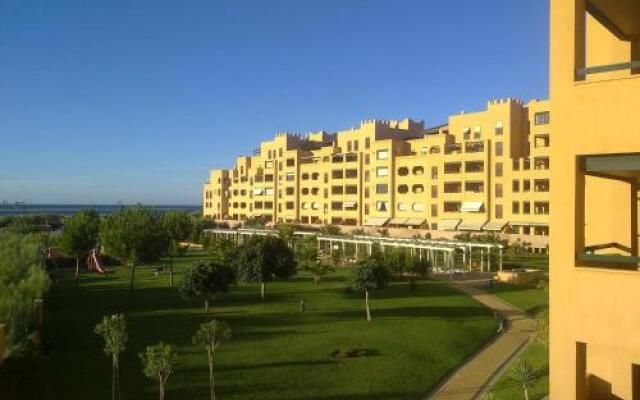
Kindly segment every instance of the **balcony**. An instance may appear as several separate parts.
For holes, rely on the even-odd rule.
[[[462,172],[462,163],[458,162],[454,163],[445,163],[444,166],[444,173],[447,174],[457,174]]]
[[[460,143],[454,143],[452,144],[446,144],[444,150],[444,154],[462,154],[462,144]]]
[[[465,145],[465,153],[476,153],[483,152],[484,150],[484,141],[474,141],[470,142],[466,142]]]

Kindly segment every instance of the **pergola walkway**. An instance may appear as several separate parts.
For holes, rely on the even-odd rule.
[[[379,245],[383,249],[387,247],[398,247],[408,249],[412,254],[430,260],[434,269],[439,272],[446,271],[454,272],[456,264],[455,260],[457,255],[462,257],[462,265],[471,270],[474,259],[478,262],[481,271],[492,271],[492,255],[497,255],[497,268],[502,271],[504,246],[498,244],[439,240],[415,238],[400,238],[360,235],[349,236],[329,235],[318,234],[314,232],[297,231],[293,234],[297,236],[315,235],[318,242],[318,248],[326,251],[330,254],[337,249],[341,249],[344,256],[346,245],[353,245],[357,255],[359,248],[364,248],[367,254],[371,254],[373,244]],[[241,244],[245,236],[259,235],[264,236],[278,236],[278,231],[266,229],[206,229],[205,232],[213,236],[223,236],[231,239]]]
[[[497,297],[488,293],[477,287],[477,282],[466,281],[468,282],[456,282],[449,284],[455,289],[466,294],[487,307],[502,315],[506,320],[506,331],[496,338],[474,355],[463,365],[451,375],[425,398],[431,400],[480,400],[487,390],[496,380],[509,364],[532,339],[535,333],[536,321],[523,311]]]

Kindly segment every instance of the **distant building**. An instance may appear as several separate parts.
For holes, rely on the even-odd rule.
[[[203,214],[216,220],[241,221],[258,216],[268,222],[294,222],[302,224],[331,224],[353,227],[387,228],[397,235],[414,235],[417,230],[428,231],[435,236],[450,236],[461,231],[478,232],[501,232],[531,243],[535,251],[546,251],[548,234],[549,190],[550,107],[548,101],[532,101],[526,104],[514,99],[489,101],[485,111],[451,116],[447,125],[426,129],[423,122],[366,120],[358,127],[331,134],[324,132],[311,133],[306,136],[282,133],[262,143],[252,156],[240,156],[232,169],[212,170],[203,189]]]

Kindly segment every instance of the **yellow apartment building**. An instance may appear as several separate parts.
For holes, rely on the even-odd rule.
[[[640,257],[638,245],[638,202],[640,175],[640,2],[636,0],[551,0],[550,95],[554,111],[552,119],[554,135],[551,151],[551,196],[553,207],[551,211],[550,272],[550,394],[552,400],[640,399],[640,310]]]
[[[346,229],[361,228],[371,230],[388,229],[391,235],[406,236],[430,234],[434,237],[450,237],[459,232],[498,232],[513,240],[520,239],[531,244],[533,251],[545,252],[548,244],[550,202],[549,195],[551,122],[549,101],[531,101],[525,104],[515,98],[488,101],[486,110],[450,116],[446,125],[426,129],[423,123],[407,119],[399,121],[365,120],[358,127],[333,133],[315,132],[305,136],[283,133],[261,143],[251,156],[238,156],[232,169],[212,169],[203,189],[203,214],[207,217],[232,224],[252,218],[260,218],[268,223],[291,222],[311,225],[334,224]]]

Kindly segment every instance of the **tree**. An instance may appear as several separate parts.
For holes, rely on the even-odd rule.
[[[343,256],[343,252],[341,248],[335,248],[331,250],[330,258],[334,268],[337,268],[341,266]],[[330,245],[333,246],[333,244]]]
[[[209,253],[217,262],[222,263],[226,265],[232,265],[236,256],[238,247],[232,239],[224,237],[216,237],[209,241],[207,248]]]
[[[408,256],[406,259],[407,265],[406,263],[405,269],[408,275],[410,283],[410,288],[415,288],[416,282],[416,278],[420,276],[424,277],[427,275],[430,269],[430,263],[426,259],[422,259],[417,256]]]
[[[80,210],[66,220],[59,241],[59,245],[63,253],[75,258],[76,264],[74,278],[77,287],[79,281],[79,267],[80,259],[88,256],[89,252],[96,247],[99,239],[100,221],[100,215],[94,210]]]
[[[234,283],[236,279],[235,272],[231,266],[217,262],[212,262],[208,265],[202,264],[190,268],[184,273],[180,289],[181,294],[185,299],[196,298],[201,298],[204,302],[205,312],[208,313],[210,301],[214,300],[216,293],[227,292],[230,284]]]
[[[386,286],[389,280],[389,273],[378,255],[374,255],[359,263],[353,275],[348,282],[350,288],[357,292],[364,293],[365,299],[366,320],[371,322],[371,316],[369,304],[369,292],[374,289],[381,289]]]
[[[201,324],[199,328],[193,337],[193,343],[197,345],[203,345],[207,352],[209,367],[210,393],[210,400],[215,400],[215,385],[214,362],[215,351],[225,342],[231,338],[231,331],[228,325],[221,321],[213,320],[209,322]]]
[[[525,400],[529,400],[529,391],[534,385],[537,380],[536,374],[534,370],[529,363],[525,360],[519,361],[511,368],[510,382],[514,385],[522,388],[524,395]]]
[[[0,323],[7,324],[9,343],[16,343],[29,335],[35,300],[44,296],[50,285],[50,281],[42,266],[41,268],[36,239],[32,236],[8,232],[0,234]]]
[[[133,300],[133,294],[136,265],[138,261],[155,261],[165,254],[169,243],[169,239],[162,223],[160,214],[155,209],[138,205],[139,206],[125,207],[107,217],[102,223],[100,229],[100,239],[107,253],[119,259],[130,266],[130,299]]]
[[[299,268],[310,272],[313,276],[316,284],[320,282],[321,277],[328,273],[331,269],[331,267],[321,262],[318,258],[317,237],[314,235],[308,235],[299,241],[296,247],[296,257]]]
[[[266,283],[271,281],[276,278],[287,278],[293,276],[296,270],[296,261],[293,252],[282,239],[272,236],[252,236],[240,246],[236,260],[237,271],[239,279],[244,282],[253,282],[260,283],[261,287],[261,298],[265,300],[266,294]]]
[[[169,244],[167,248],[167,252],[169,256],[169,285],[173,286],[174,277],[173,272],[173,258],[185,254],[187,247],[179,247],[179,242],[189,239],[193,228],[192,218],[188,214],[181,210],[172,210],[162,213],[162,224],[167,233]]]
[[[105,344],[104,351],[112,360],[112,400],[114,400],[116,395],[116,388],[119,400],[121,397],[119,374],[119,357],[120,353],[124,352],[128,338],[125,317],[122,315],[116,314],[111,316],[105,316],[101,323],[97,324],[95,328],[95,332],[103,337]]]
[[[397,277],[402,277],[405,273],[409,257],[406,252],[405,249],[397,247],[393,247],[386,253],[384,258],[386,266],[393,275]]]
[[[174,346],[159,342],[158,344],[146,347],[145,351],[139,355],[143,365],[143,374],[149,378],[157,380],[159,385],[159,399],[164,400],[166,383],[172,372],[177,356],[177,352]]]

